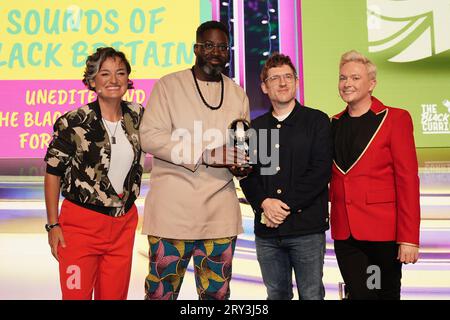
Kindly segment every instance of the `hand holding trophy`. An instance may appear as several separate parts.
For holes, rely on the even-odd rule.
[[[249,122],[245,119],[236,119],[230,124],[229,129],[229,133],[230,143],[240,152],[244,153],[246,161],[236,166],[228,167],[234,176],[240,177],[244,177],[248,175],[252,170],[252,165],[248,162],[249,158],[249,142],[251,135],[250,126]]]
[[[225,144],[218,147],[211,149],[206,149],[202,156],[203,164],[213,167],[227,167],[240,166],[246,162],[246,157],[245,152],[235,147]]]

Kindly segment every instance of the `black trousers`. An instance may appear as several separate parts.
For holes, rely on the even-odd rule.
[[[402,269],[402,263],[397,259],[398,249],[398,245],[393,241],[386,242],[358,241],[351,237],[346,240],[335,240],[334,244],[335,252],[341,274],[345,283],[348,295],[348,299],[355,300],[400,300]]]

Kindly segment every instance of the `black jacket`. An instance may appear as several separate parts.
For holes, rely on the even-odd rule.
[[[328,116],[323,112],[303,106],[296,102],[296,106],[288,117],[280,122],[269,112],[252,121],[252,128],[256,130],[258,138],[257,156],[258,160],[249,176],[241,180],[240,184],[247,199],[251,205],[255,214],[255,235],[262,237],[293,236],[324,232],[329,228],[328,200],[328,184],[331,176],[332,156],[332,148],[330,124]],[[260,222],[262,210],[261,203],[265,198],[276,198],[286,203],[291,209],[291,213],[278,228],[269,228]],[[269,164],[266,160],[267,153],[273,158]],[[250,152],[254,154],[254,148],[250,144]],[[276,140],[277,131],[279,135],[279,141]],[[266,135],[262,129],[268,129]],[[278,157],[279,162],[275,163]]]

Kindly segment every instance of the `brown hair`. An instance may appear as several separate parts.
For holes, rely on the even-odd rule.
[[[289,56],[276,52],[274,52],[266,61],[261,71],[260,76],[261,82],[264,82],[267,78],[268,74],[268,70],[275,67],[280,67],[284,65],[288,65],[292,70],[295,76],[297,76],[297,73],[295,68]]]

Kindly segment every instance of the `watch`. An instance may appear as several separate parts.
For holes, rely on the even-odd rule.
[[[47,232],[48,232],[55,227],[60,226],[60,224],[58,223],[54,223],[56,224],[45,224],[45,228]]]

